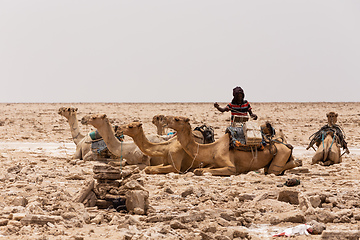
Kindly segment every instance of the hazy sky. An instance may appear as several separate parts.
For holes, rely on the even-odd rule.
[[[244,87],[246,98],[251,102],[288,101],[323,101],[327,102],[346,101],[360,101],[360,1],[332,0],[176,0],[80,0],[0,0],[0,71],[1,87],[0,102],[215,102],[227,102],[231,100],[233,87],[240,86]]]

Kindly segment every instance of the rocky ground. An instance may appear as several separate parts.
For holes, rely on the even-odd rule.
[[[253,110],[259,117],[259,122],[270,121],[276,129],[282,129],[288,138],[288,142],[295,146],[294,154],[296,158],[302,160],[303,166],[286,172],[284,176],[264,175],[262,169],[245,174],[227,177],[206,176],[196,176],[191,172],[184,174],[148,175],[141,171],[134,171],[135,178],[149,193],[149,208],[146,215],[131,214],[110,209],[99,209],[95,207],[86,207],[81,203],[74,201],[89,180],[94,179],[94,166],[99,162],[87,162],[72,159],[75,148],[66,119],[57,114],[57,108],[64,106],[79,107],[78,117],[96,113],[106,113],[115,125],[140,120],[147,135],[157,132],[151,121],[154,114],[176,115],[189,117],[194,127],[205,123],[215,128],[215,139],[222,135],[229,122],[229,113],[216,112],[211,103],[150,103],[146,104],[126,103],[18,104],[2,104],[0,107],[2,114],[0,118],[0,170],[0,239],[268,239],[287,228],[306,223],[314,227],[314,235],[291,237],[295,239],[360,239],[360,175],[360,134],[360,103],[252,103]],[[343,127],[351,153],[343,156],[342,163],[328,167],[317,165],[310,165],[314,150],[305,150],[310,136],[326,123],[326,114],[330,110],[338,113],[339,125]],[[289,187],[283,184],[289,179],[300,179],[300,185]],[[82,133],[86,133],[94,130],[89,126],[80,125]]]

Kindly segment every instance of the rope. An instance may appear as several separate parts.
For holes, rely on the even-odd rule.
[[[336,137],[336,133],[334,131],[333,135],[332,142],[329,148],[329,151],[331,149]],[[325,134],[325,132],[322,132],[322,137],[321,138],[323,146],[323,149],[325,149],[324,142],[325,135],[328,135],[326,134],[328,133]]]
[[[192,161],[192,163],[190,167],[186,170],[183,172],[182,172],[178,169],[177,169],[173,159],[170,151],[169,150],[169,155],[172,162],[172,164],[175,170],[179,173],[183,173],[183,174],[188,172],[193,166],[195,160],[197,156],[199,151],[199,145],[200,147],[199,143],[197,147],[197,152]]]
[[[337,135],[337,140],[340,145],[344,148],[344,146],[346,146],[345,138],[346,138],[344,131],[339,125],[335,125],[331,126],[325,125],[318,131],[312,134],[309,138],[310,142],[308,148],[309,148],[314,145],[314,143],[321,139],[322,142],[323,140],[323,134],[328,133],[326,132],[330,131]]]
[[[258,152],[256,147],[255,150],[255,155],[254,157],[253,147],[251,147],[252,156],[253,156],[249,166],[249,168],[247,172],[249,172],[252,166],[253,162],[256,157],[257,160],[257,154]]]
[[[80,134],[80,130],[77,135],[74,137],[73,136],[73,140],[77,138]],[[76,128],[74,129],[72,130],[74,130],[78,129]]]
[[[334,134],[331,145],[330,146],[329,148],[330,150],[334,142],[334,140],[336,136],[335,132]]]

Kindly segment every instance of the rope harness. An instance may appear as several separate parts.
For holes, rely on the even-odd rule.
[[[318,131],[314,133],[309,137],[310,141],[309,145],[308,145],[307,149],[312,148],[313,148],[315,152],[316,150],[313,146],[315,143],[318,147],[321,143],[325,152],[325,146],[324,141],[326,137],[329,133],[333,134],[332,142],[329,148],[329,152],[330,151],[334,143],[334,142],[339,143],[341,147],[345,149],[344,153],[341,154],[341,156],[345,154],[345,153],[349,153],[347,148],[347,144],[345,140],[345,135],[343,129],[338,125],[328,126],[330,125],[325,125]]]
[[[179,173],[185,174],[186,173],[192,168],[195,160],[198,155],[199,149],[199,143],[197,146],[197,152],[193,159],[190,167],[183,172],[180,171],[182,170],[177,169],[173,159],[170,151],[168,152],[170,153],[168,153],[172,162],[172,164],[175,170]]]
[[[80,130],[77,135],[73,137],[73,140],[77,138],[80,134]],[[77,128],[73,128],[75,129],[71,129],[75,131]]]
[[[328,132],[323,131],[322,134],[322,139],[321,137],[323,148],[324,149],[325,149],[324,142],[325,136],[327,136]],[[336,137],[336,132],[333,132],[333,136],[331,144],[329,148],[329,152],[331,149],[333,144]]]

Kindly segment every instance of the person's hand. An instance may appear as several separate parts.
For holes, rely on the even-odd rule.
[[[254,119],[252,120],[257,120],[257,118],[258,118],[256,114],[251,114],[250,116]]]
[[[214,106],[215,108],[219,108],[219,104],[216,102],[215,101]]]

